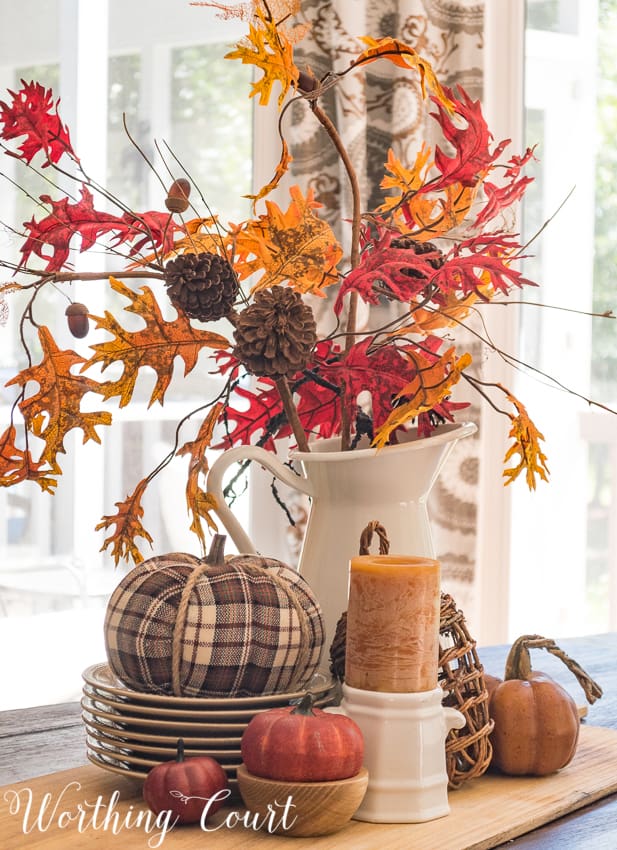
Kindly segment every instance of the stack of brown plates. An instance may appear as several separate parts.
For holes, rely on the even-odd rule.
[[[101,663],[90,666],[83,673],[82,717],[87,731],[87,756],[91,762],[107,770],[137,779],[144,779],[151,768],[158,764],[175,758],[178,738],[184,739],[186,757],[205,755],[215,758],[225,770],[231,787],[235,788],[237,767],[242,761],[240,743],[244,729],[255,714],[299,700],[308,689],[315,695],[315,705],[322,708],[337,702],[337,689],[333,680],[321,674],[315,676],[307,689],[298,692],[236,698],[211,697],[176,697],[136,691],[128,688],[113,675],[108,664]]]

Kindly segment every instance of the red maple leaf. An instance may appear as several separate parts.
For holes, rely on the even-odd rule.
[[[330,362],[323,367],[322,376],[332,384],[340,386],[345,383],[345,400],[352,423],[355,419],[358,398],[363,391],[367,391],[371,394],[373,427],[377,429],[385,420],[391,412],[394,397],[410,382],[416,371],[412,361],[404,355],[404,350],[392,345],[376,347],[371,351],[375,340],[373,336],[369,336],[360,342],[356,343],[336,362]]]
[[[390,247],[392,240],[401,234],[381,229],[375,239],[367,242],[363,250],[358,266],[351,270],[342,282],[334,307],[335,314],[339,315],[342,309],[344,296],[351,290],[357,291],[366,302],[376,304],[381,294],[402,302],[410,302],[424,289],[435,270],[430,262],[442,257],[439,251],[432,251],[417,255],[412,249]]]
[[[522,197],[529,183],[533,182],[534,177],[520,176],[521,171],[524,166],[533,156],[534,148],[528,148],[522,157],[514,156],[510,159],[504,176],[508,182],[498,186],[491,182],[485,181],[483,186],[487,201],[483,208],[478,215],[475,222],[476,227],[481,226],[493,218],[502,210],[507,208]]]
[[[518,246],[518,242],[498,234],[486,234],[463,241],[454,249],[442,266],[433,276],[431,283],[443,292],[455,291],[466,295],[473,292],[482,300],[487,300],[486,287],[489,281],[496,293],[500,291],[507,295],[513,286],[538,285],[525,278],[511,264],[511,255]],[[435,296],[435,301],[439,304],[439,296]]]
[[[275,450],[274,440],[291,435],[291,430],[283,413],[283,405],[277,389],[273,382],[265,378],[260,380],[261,385],[253,389],[241,386],[235,388],[234,395],[245,401],[247,407],[239,408],[227,404],[219,419],[219,423],[223,424],[226,430],[225,438],[212,448],[228,448],[234,445],[256,443],[269,450]]]
[[[73,149],[67,127],[62,124],[58,112],[59,99],[54,103],[51,89],[46,89],[39,83],[21,81],[22,87],[18,93],[9,90],[12,100],[11,105],[0,101],[0,122],[3,126],[1,135],[4,140],[26,137],[19,147],[20,153],[6,152],[29,163],[39,151],[43,152],[46,159],[42,167],[58,162],[64,153],[68,153],[74,160],[79,161]]]
[[[57,271],[63,267],[69,256],[71,239],[78,233],[81,237],[80,252],[85,251],[92,247],[100,236],[113,230],[121,225],[122,221],[116,216],[95,210],[93,204],[93,196],[86,186],[81,186],[81,201],[72,204],[68,196],[55,201],[48,195],[40,195],[41,202],[51,205],[51,212],[37,223],[34,218],[23,224],[29,235],[20,250],[22,254],[21,267],[25,266],[32,255],[38,256],[47,262],[46,271]],[[46,253],[45,248],[51,248],[51,253]]]
[[[459,182],[464,186],[474,186],[480,177],[488,171],[511,140],[503,140],[490,152],[489,145],[492,138],[482,112],[480,101],[472,101],[463,88],[458,86],[460,97],[455,97],[453,90],[443,87],[454,106],[454,115],[464,121],[456,123],[438,100],[434,98],[438,111],[430,113],[439,124],[446,139],[454,148],[454,156],[448,156],[438,145],[435,150],[435,166],[442,176],[434,182],[428,182],[421,191],[438,191],[453,183]]]
[[[123,214],[120,224],[117,229],[117,237],[114,248],[123,243],[132,243],[130,253],[132,257],[145,249],[159,251],[164,255],[168,254],[174,247],[174,235],[180,231],[184,232],[182,227],[174,223],[169,213],[155,210],[142,213],[127,212]]]
[[[95,209],[92,194],[86,186],[81,184],[81,200],[73,203],[67,196],[55,201],[48,195],[39,196],[42,202],[51,206],[51,212],[37,222],[34,218],[29,222],[24,223],[28,236],[21,248],[22,258],[20,267],[26,266],[31,256],[36,255],[47,262],[46,271],[57,271],[64,267],[69,257],[73,237],[78,234],[81,238],[79,251],[84,252],[91,248],[102,235],[111,234],[115,235],[114,247],[124,243],[133,243],[130,252],[133,256],[147,244],[154,250],[161,248],[165,252],[170,251],[173,244],[173,236],[180,228],[171,221],[168,213],[154,211],[142,214],[126,213],[121,217]]]

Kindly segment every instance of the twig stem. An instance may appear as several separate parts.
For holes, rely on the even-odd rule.
[[[276,385],[282,401],[284,410],[297,442],[300,451],[305,452],[310,452],[310,450],[306,436],[301,424],[295,404],[294,405],[292,394],[286,377],[281,377],[276,380]]]
[[[330,137],[339,155],[347,173],[352,193],[352,221],[350,255],[350,269],[357,267],[360,259],[361,196],[359,182],[350,157],[335,126],[326,113],[313,100],[311,107],[315,115]],[[341,449],[345,451],[350,449],[351,437],[351,424],[346,395],[346,387],[343,381],[341,388]],[[345,343],[345,352],[354,344],[357,323],[357,313],[358,293],[352,290],[349,301]]]

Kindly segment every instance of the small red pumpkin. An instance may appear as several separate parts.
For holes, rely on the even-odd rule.
[[[340,780],[354,776],[361,770],[364,753],[364,742],[361,730],[353,720],[341,714],[331,713],[313,707],[313,696],[307,693],[298,705],[272,709],[256,715],[251,719],[242,737],[241,750],[244,763],[248,771],[254,775],[270,779],[293,782],[315,782]]]
[[[204,808],[208,805],[208,817],[220,809],[229,795],[228,781],[224,770],[216,760],[208,756],[184,757],[184,741],[178,739],[176,760],[162,763],[151,769],[146,778],[143,789],[143,798],[155,815],[163,811],[171,810],[181,824],[195,823],[200,822]],[[210,799],[216,795],[216,799],[209,804]]]

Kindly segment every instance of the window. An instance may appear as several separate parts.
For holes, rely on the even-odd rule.
[[[523,210],[523,232],[527,241],[554,215],[530,251],[536,256],[526,262],[523,272],[541,283],[540,290],[525,290],[525,300],[566,308],[562,311],[525,305],[520,312],[520,358],[558,379],[585,398],[593,398],[617,409],[617,328],[613,320],[581,316],[575,310],[602,312],[617,306],[614,271],[617,258],[617,232],[614,226],[617,178],[614,153],[617,25],[617,4],[612,0],[593,2],[528,0],[525,40],[525,143],[538,145],[537,179],[528,193]],[[601,632],[617,625],[617,543],[615,519],[617,507],[617,418],[547,384],[539,375],[531,378],[519,376],[517,390],[545,438],[552,483],[531,494],[518,487],[512,494],[510,637],[535,630],[552,635]]]
[[[61,115],[71,129],[73,142],[88,169],[117,196],[137,209],[162,209],[163,192],[146,159],[163,170],[154,140],[166,154],[165,142],[196,183],[213,210],[225,221],[244,218],[249,210],[242,197],[252,190],[252,102],[247,98],[251,71],[239,63],[222,62],[229,45],[243,33],[244,24],[217,19],[211,9],[193,8],[183,0],[114,0],[97,4],[75,0],[33,0],[25,8],[0,0],[0,84],[15,91],[21,78],[39,80],[61,97]],[[35,484],[0,493],[0,640],[13,651],[2,653],[0,709],[72,699],[79,694],[81,669],[103,658],[102,619],[107,596],[127,567],[114,568],[109,556],[99,553],[102,540],[93,530],[99,519],[163,458],[172,446],[177,418],[194,407],[209,379],[205,360],[192,378],[168,396],[164,407],[146,408],[147,379],[144,375],[144,404],[114,411],[114,425],[103,437],[103,447],[82,444],[79,436],[68,444],[61,483],[54,498],[41,494]],[[172,464],[146,504],[147,524],[159,551],[195,550],[196,540],[184,527],[180,505],[183,498],[183,463]],[[1,171],[28,191],[29,197],[4,182],[0,196],[0,221],[13,225],[38,214],[33,199],[42,193],[53,193],[53,186],[5,156]],[[11,322],[0,331],[3,378],[22,366],[16,323],[18,304],[11,301]],[[107,303],[103,287],[75,283],[70,296],[86,302],[93,313],[121,306]],[[54,291],[36,306],[45,322],[64,325],[62,298]],[[0,233],[3,255],[19,249],[20,239],[5,228]],[[6,425],[12,394],[4,385],[0,390],[0,416]],[[76,257],[100,269],[101,257]],[[23,669],[37,670],[36,676],[23,677]],[[82,344],[67,336],[67,348]],[[127,138],[124,123],[141,151]]]

